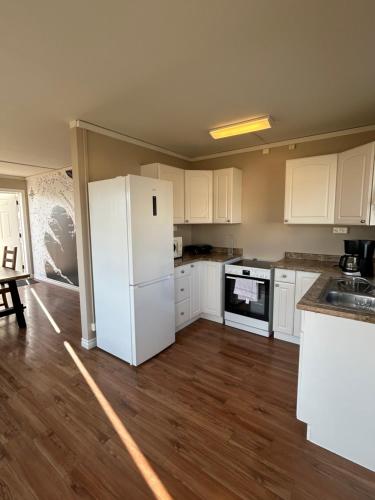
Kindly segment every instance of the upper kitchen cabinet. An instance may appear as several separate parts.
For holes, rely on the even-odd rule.
[[[241,223],[242,187],[242,171],[236,168],[228,168],[226,169],[215,170],[213,174],[214,190],[213,198],[214,200],[214,214],[213,223]]]
[[[328,155],[305,158],[290,160],[286,161],[286,176],[285,207],[284,222],[288,224],[334,224],[335,199],[337,164],[337,154]]]
[[[155,178],[172,182],[173,186],[173,200],[174,220],[174,224],[183,224],[185,219],[184,215],[185,205],[184,200],[185,192],[184,185],[185,181],[184,170],[179,168],[158,163],[154,163],[141,166],[141,175],[143,176]]]
[[[370,143],[344,152],[338,155],[338,165],[337,180],[336,199],[335,224],[360,225],[370,225],[370,215],[374,160],[374,143]]]
[[[185,170],[185,223],[213,223],[213,172],[204,170]]]

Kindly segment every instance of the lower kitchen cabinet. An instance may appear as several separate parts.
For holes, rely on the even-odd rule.
[[[223,286],[224,264],[215,262],[199,261],[175,268],[175,303],[176,325],[176,332],[201,317],[221,323],[223,322]]]
[[[296,305],[305,294],[319,276],[319,274],[310,272],[275,269],[273,321],[274,338],[295,343],[299,343],[299,339],[301,331],[301,311],[296,309]]]

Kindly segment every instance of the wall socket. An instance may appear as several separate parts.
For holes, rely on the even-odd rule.
[[[348,234],[349,230],[348,227],[333,227],[333,234]]]

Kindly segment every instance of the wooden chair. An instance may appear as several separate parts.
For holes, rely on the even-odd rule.
[[[18,248],[14,246],[13,250],[8,249],[8,246],[4,246],[2,265],[2,267],[8,268],[14,270],[16,269],[17,254]],[[5,307],[7,310],[9,307],[7,297],[7,293],[9,293],[9,287],[1,283],[0,288],[0,295],[2,298],[3,303],[0,303],[0,307]]]

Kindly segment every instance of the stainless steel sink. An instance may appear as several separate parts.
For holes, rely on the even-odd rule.
[[[340,278],[331,279],[326,287],[321,294],[320,298],[323,303],[329,303],[337,307],[353,310],[358,310],[375,312],[375,288],[374,284],[364,278],[358,277],[346,277]]]

